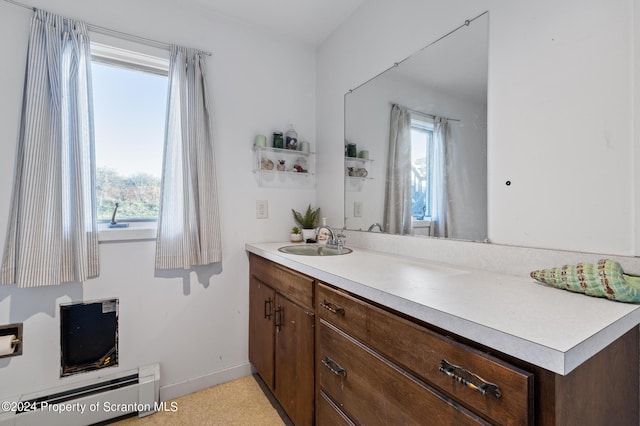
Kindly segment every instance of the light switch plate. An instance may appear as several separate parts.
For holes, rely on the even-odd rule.
[[[358,201],[355,201],[354,204],[354,217],[362,217],[362,202]]]
[[[267,219],[268,217],[268,201],[266,200],[256,200],[256,218],[259,219]]]

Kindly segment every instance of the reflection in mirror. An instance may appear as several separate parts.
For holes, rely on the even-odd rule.
[[[345,229],[399,234],[431,236],[469,240],[483,240],[487,238],[487,125],[488,13],[483,13],[370,80],[345,94]]]

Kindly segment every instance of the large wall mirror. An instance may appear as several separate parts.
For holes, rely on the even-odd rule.
[[[488,62],[488,12],[466,22],[453,31],[346,94],[345,99],[345,229],[419,236],[430,236],[468,240],[485,240],[487,236],[487,84]]]

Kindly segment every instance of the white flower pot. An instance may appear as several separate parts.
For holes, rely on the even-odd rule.
[[[305,243],[308,239],[312,239],[315,240],[316,238],[316,236],[315,229],[302,229],[302,234],[303,240]]]

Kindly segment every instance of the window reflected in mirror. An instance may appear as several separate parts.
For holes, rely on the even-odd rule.
[[[357,144],[358,150],[366,150],[370,158],[365,165],[354,165],[354,160],[345,160],[345,229],[366,231],[377,223],[383,224],[384,232],[404,235],[431,236],[467,240],[483,240],[487,238],[487,95],[488,68],[488,12],[461,24],[458,28],[345,94],[345,143]],[[368,167],[367,179],[355,179],[348,175],[348,167]],[[402,118],[403,113],[411,118]]]

